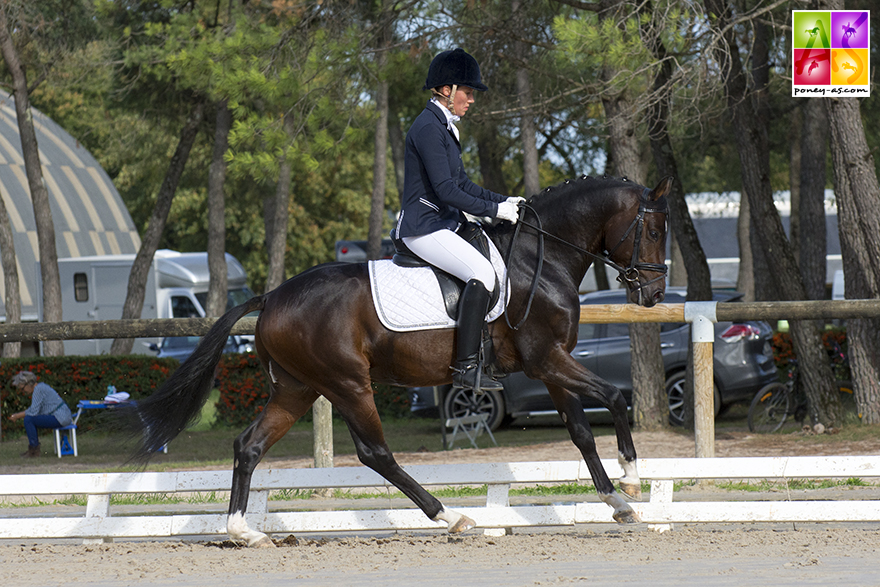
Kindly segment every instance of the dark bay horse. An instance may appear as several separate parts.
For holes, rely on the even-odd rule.
[[[142,440],[134,459],[148,459],[153,449],[170,441],[196,418],[212,387],[215,369],[232,326],[249,312],[260,311],[255,332],[256,349],[270,381],[271,395],[264,409],[234,443],[234,468],[227,529],[233,539],[246,541],[249,546],[273,546],[267,535],[249,528],[244,518],[252,473],[266,453],[312,405],[319,396],[325,396],[349,426],[360,461],[396,486],[432,520],[445,522],[452,534],[475,527],[475,521],[445,507],[399,467],[385,441],[370,382],[410,387],[449,384],[455,355],[453,329],[398,333],[383,327],[373,306],[367,264],[332,263],[314,267],[294,277],[272,291],[232,309],[217,321],[188,360],[152,395],[129,409],[131,430]],[[652,190],[626,180],[584,177],[545,190],[528,201],[528,210],[540,219],[544,235],[543,268],[536,282],[539,228],[528,214],[523,220],[509,264],[511,320],[496,320],[490,325],[499,373],[523,370],[529,377],[543,381],[574,442],[583,455],[600,498],[614,509],[613,518],[622,524],[640,521],[633,510],[616,492],[598,457],[592,433],[578,396],[594,397],[612,413],[624,476],[620,479],[621,491],[633,497],[640,497],[640,482],[635,465],[636,454],[627,419],[627,405],[619,390],[582,367],[570,354],[577,337],[579,317],[578,287],[593,260],[602,257],[619,270],[632,302],[648,307],[663,300],[665,285],[666,201],[672,178],[664,179]],[[516,228],[506,223],[485,230],[501,252],[508,251]],[[520,328],[510,326],[521,320],[530,301],[532,306]]]

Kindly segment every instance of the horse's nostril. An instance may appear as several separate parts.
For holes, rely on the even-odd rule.
[[[655,303],[659,303],[663,301],[665,297],[665,293],[661,291],[657,291],[654,295],[654,299]]]

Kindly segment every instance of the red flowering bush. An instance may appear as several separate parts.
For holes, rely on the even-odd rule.
[[[133,400],[148,396],[160,386],[180,364],[176,359],[163,359],[142,355],[121,356],[57,357],[37,357],[18,359],[4,359],[0,365],[0,416],[3,420],[2,432],[3,438],[20,436],[24,433],[22,421],[9,422],[7,418],[9,414],[25,410],[30,404],[30,398],[13,389],[9,382],[16,373],[23,370],[32,371],[40,381],[52,386],[74,411],[79,400],[101,400],[107,395],[109,385],[115,386],[116,390],[128,392]],[[270,388],[259,360],[255,354],[223,354],[216,374],[220,395],[216,408],[215,425],[239,428],[249,425],[262,410],[269,398]],[[410,401],[404,388],[376,384],[374,388],[376,406],[383,417],[405,417],[409,415]],[[81,431],[95,428],[100,414],[85,412],[77,425]],[[308,421],[312,418],[310,411],[303,418]]]
[[[144,355],[127,355],[123,356],[100,356],[36,357],[13,359],[4,359],[0,365],[0,410],[3,420],[2,437],[23,435],[23,424],[21,420],[10,422],[7,418],[9,414],[25,410],[30,404],[30,398],[14,389],[9,382],[18,371],[32,371],[39,381],[48,384],[59,393],[74,412],[80,399],[100,400],[106,396],[109,384],[115,386],[117,391],[125,391],[135,400],[149,395],[163,383],[179,363],[173,359],[160,359]],[[91,413],[88,418],[84,415],[78,424],[81,430],[91,429],[96,420]]]
[[[845,329],[823,330],[822,339],[826,350],[829,354],[836,377],[841,380],[850,380],[850,375],[847,357],[847,338]],[[789,332],[777,332],[773,335],[772,342],[776,367],[781,371],[787,371],[790,367],[790,361],[796,357],[792,340]]]
[[[217,403],[215,426],[230,426],[239,428],[250,424],[262,410],[269,398],[270,390],[266,376],[256,355],[250,354],[224,354],[219,365],[217,375],[220,397]],[[375,403],[381,417],[407,417],[410,413],[410,401],[405,388],[383,385],[373,385]],[[302,421],[311,421],[312,414],[310,409],[303,417]],[[336,411],[333,416],[339,416]]]

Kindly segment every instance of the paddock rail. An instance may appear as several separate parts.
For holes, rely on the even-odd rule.
[[[650,501],[632,504],[641,519],[658,531],[668,530],[675,523],[838,522],[880,522],[880,500],[836,501],[763,501],[709,502],[673,501],[675,481],[714,479],[797,479],[856,478],[876,482],[880,476],[880,456],[836,456],[832,457],[762,457],[686,459],[638,459],[638,468],[643,480],[651,482]],[[0,539],[83,539],[88,543],[134,538],[206,537],[226,534],[226,515],[215,513],[167,515],[167,511],[112,517],[109,498],[113,494],[162,494],[227,491],[231,485],[231,472],[221,471],[11,475],[0,476],[0,501],[13,496],[46,495],[47,488],[63,488],[63,495],[86,495],[85,516],[63,517],[12,516],[22,509],[0,508]],[[514,528],[562,527],[591,523],[613,523],[609,507],[590,494],[583,503],[547,505],[510,505],[509,492],[513,484],[589,483],[590,475],[583,461],[533,462],[409,466],[405,469],[424,486],[488,485],[485,506],[454,508],[473,518],[487,535],[502,535]],[[259,470],[253,476],[248,517],[249,526],[270,534],[418,530],[445,530],[445,523],[433,523],[416,508],[396,509],[332,511],[268,511],[270,490],[390,488],[382,477],[364,466],[329,469]],[[601,461],[612,478],[623,474],[616,460]]]

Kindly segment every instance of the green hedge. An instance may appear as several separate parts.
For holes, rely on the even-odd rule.
[[[36,357],[17,359],[4,359],[0,365],[0,408],[3,420],[3,438],[21,436],[24,432],[22,421],[9,422],[8,415],[26,409],[30,404],[30,398],[19,392],[9,384],[12,378],[19,371],[32,371],[40,381],[53,387],[74,411],[79,400],[87,399],[96,400],[103,399],[107,394],[107,386],[114,385],[118,391],[128,392],[133,399],[148,396],[165,381],[178,364],[176,359],[158,359],[154,357],[137,355],[115,356],[100,356]],[[79,428],[87,430],[92,427],[95,419],[82,417]]]
[[[255,354],[225,354],[221,359],[217,374],[220,397],[217,403],[215,426],[243,427],[249,425],[262,410],[269,398],[270,388],[259,360]],[[392,418],[408,417],[410,413],[410,399],[405,388],[383,385],[374,385],[374,400],[381,417]],[[310,422],[311,410],[302,419]],[[334,410],[334,417],[339,415]]]
[[[3,421],[2,438],[21,436],[24,432],[22,421],[10,422],[7,415],[26,409],[30,404],[30,399],[10,386],[10,380],[17,372],[25,370],[34,372],[38,379],[54,388],[74,411],[81,399],[99,400],[105,398],[109,384],[115,386],[117,391],[127,391],[134,400],[148,396],[163,383],[179,364],[176,359],[158,359],[150,356],[129,355],[125,356],[100,356],[42,357],[23,359],[4,359],[0,365],[0,405]],[[269,397],[269,385],[256,354],[227,354],[222,357],[217,373],[220,397],[216,405],[215,426],[241,428],[250,424],[262,410]],[[374,386],[376,406],[382,417],[407,417],[410,413],[410,401],[404,388],[388,386]],[[94,428],[98,416],[87,412],[80,421],[79,428],[84,431]],[[310,410],[304,419],[311,420]]]

